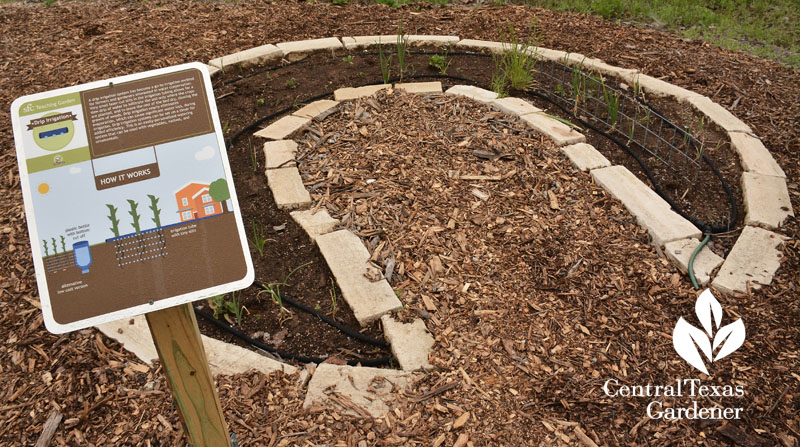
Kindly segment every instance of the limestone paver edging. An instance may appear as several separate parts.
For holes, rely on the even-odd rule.
[[[381,85],[339,89],[334,93],[335,101],[325,100],[315,102],[267,126],[255,134],[273,141],[266,144],[268,182],[279,208],[300,209],[290,214],[320,247],[337,279],[344,295],[346,288],[352,301],[345,297],[362,324],[381,318],[386,336],[403,369],[425,369],[432,339],[420,319],[408,324],[396,323],[388,313],[402,306],[385,279],[363,284],[365,270],[370,268],[363,256],[366,249],[357,237],[347,230],[335,231],[339,223],[324,210],[309,210],[311,200],[297,169],[290,161],[297,146],[285,138],[303,129],[312,119],[322,119],[337,109],[338,102],[368,96],[393,86]],[[690,104],[727,132],[744,171],[742,180],[747,208],[746,226],[713,281],[711,286],[728,293],[742,293],[771,282],[782,256],[778,248],[786,237],[759,227],[777,229],[793,214],[783,171],[749,126],[718,104],[702,95],[630,69],[619,68],[580,54],[537,47],[528,50],[546,60],[556,61],[617,77],[630,85],[637,84],[646,94],[673,98]],[[670,209],[662,199],[623,167],[613,166],[589,144],[581,144],[586,137],[518,98],[498,99],[496,93],[472,86],[451,87],[446,93],[465,96],[517,117],[551,138],[579,170],[589,170],[594,179],[622,202],[648,231],[656,247],[664,246],[667,256],[681,271],[685,271],[689,253],[699,244],[700,231]],[[412,376],[408,372],[322,364],[310,380],[304,408],[323,402],[334,402],[362,416],[378,417],[388,411],[389,392],[382,396],[368,395],[364,390],[379,383],[375,378],[382,377],[399,389],[404,388]],[[209,74],[216,77],[227,65],[238,64],[244,67],[277,58],[298,59],[313,51],[362,48],[381,44],[397,44],[397,35],[313,39],[264,45],[208,61]],[[232,374],[254,368],[267,373],[280,369],[290,374],[297,369],[236,346],[203,337],[213,372],[217,374]],[[137,317],[132,324],[125,320],[100,326],[100,330],[148,363],[157,356],[143,317]],[[432,36],[406,35],[408,44],[446,46],[500,53],[511,47],[508,43],[463,39],[456,36]],[[704,248],[695,263],[698,279],[706,284],[722,259]],[[442,91],[429,83],[395,85],[411,93],[435,94]],[[344,249],[338,243],[346,243],[351,253],[358,253],[358,266],[329,251]],[[378,300],[363,299],[364,290],[377,290]],[[413,352],[402,351],[407,345],[423,349]],[[353,410],[348,402],[356,404],[361,410]]]

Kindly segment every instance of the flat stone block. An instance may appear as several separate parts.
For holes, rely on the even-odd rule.
[[[278,43],[276,46],[286,55],[293,53],[304,53],[318,50],[335,49],[342,49],[343,47],[342,43],[338,38],[332,37],[327,38],[315,39]]]
[[[541,58],[545,60],[552,61],[556,61],[563,62],[567,57],[569,53],[563,51],[557,50],[541,47],[534,47],[528,50],[531,52],[533,52]]]
[[[691,96],[686,100],[691,104],[699,111],[704,114],[724,130],[728,132],[743,132],[752,133],[752,129],[730,112],[720,105],[714,102],[710,98],[703,96]]]
[[[364,416],[368,415],[374,418],[381,417],[390,411],[389,404],[397,395],[391,391],[400,392],[406,389],[412,376],[405,372],[395,370],[364,367],[356,367],[336,365],[323,363],[317,366],[310,381],[303,405],[303,409],[309,409],[316,405],[331,408],[337,407],[347,413],[356,416]],[[341,404],[337,395],[345,396],[345,403],[351,402],[360,408],[360,412]]]
[[[477,87],[465,85],[456,85],[447,90],[445,93],[449,95],[455,95],[464,96],[479,102],[486,103],[490,103],[498,97],[497,93]]]
[[[562,147],[561,149],[578,169],[584,172],[599,168],[609,167],[611,164],[604,156],[591,145],[586,143],[579,143],[577,144]]]
[[[290,168],[270,169],[266,170],[267,180],[277,206],[281,209],[291,209],[306,208],[310,206],[311,202],[310,196],[303,183],[298,170],[295,166]]]
[[[521,116],[522,120],[532,127],[548,136],[556,145],[560,146],[584,142],[586,140],[585,136],[562,122],[549,117],[542,112],[537,112]]]
[[[297,149],[297,143],[292,140],[277,140],[275,141],[271,141],[264,144],[264,149],[266,165],[266,169],[272,169],[288,167],[295,167],[296,163],[293,161],[295,157]]]
[[[752,173],[785,178],[785,173],[775,160],[772,155],[759,139],[747,133],[737,132],[728,133],[732,146],[739,155],[740,161],[744,170]]]
[[[779,228],[789,216],[794,216],[785,178],[757,174],[745,171],[742,175],[743,198],[746,210],[745,225],[760,225],[769,228]]]
[[[462,39],[455,44],[456,48],[479,49],[485,49],[492,53],[498,54],[503,52],[508,44],[504,44],[501,42],[490,41],[470,39]]]
[[[686,102],[693,97],[700,97],[701,95],[697,93],[656,78],[642,74],[637,74],[631,82],[632,83],[631,87],[633,87],[637,81],[641,89],[643,89],[645,93],[660,97],[674,97],[681,102]]]
[[[756,227],[746,226],[740,235],[730,253],[729,253],[712,284],[714,288],[728,293],[741,292],[747,292],[747,285],[749,280],[751,289],[757,289],[764,285],[769,285],[775,273],[780,266],[780,260],[783,256],[778,248],[784,239],[781,235]]]
[[[614,197],[622,202],[625,206],[636,218],[638,223],[648,231],[655,246],[660,247],[666,243],[682,239],[697,238],[701,237],[701,231],[685,219],[670,209],[669,205],[660,197],[626,168],[622,166],[612,166],[605,168],[595,169],[591,171],[593,179]]]
[[[255,65],[265,61],[282,57],[283,53],[279,48],[271,44],[260,46],[210,60],[209,64],[220,69],[240,63],[245,66]]]
[[[395,84],[395,89],[401,89],[409,93],[420,94],[431,94],[442,93],[442,86],[441,82],[437,81],[435,82],[427,82],[405,83],[399,83]]]
[[[353,311],[354,315],[361,325],[365,326],[381,317],[385,313],[402,308],[402,304],[385,278],[374,282],[365,276],[369,265],[370,254],[357,236],[346,229],[333,232],[318,236],[316,242],[339,286],[343,297]]]
[[[381,319],[385,336],[391,346],[392,352],[403,370],[407,371],[424,370],[429,370],[434,367],[428,362],[428,357],[434,343],[434,338],[428,331],[422,319],[416,319],[411,323],[403,323],[395,321],[390,315],[384,315]]]
[[[347,49],[351,49],[376,45],[379,43],[382,45],[388,45],[386,44],[396,45],[397,41],[397,35],[375,35],[371,36],[365,36],[343,37],[342,42]]]
[[[249,350],[202,335],[201,337],[212,374],[216,376],[221,374],[230,375],[243,373],[254,370],[267,374],[276,371],[282,371],[287,374],[293,374],[297,369],[293,366],[282,363]],[[106,336],[117,341],[128,351],[147,364],[152,365],[153,361],[158,360],[158,355],[145,317],[140,315],[135,317],[102,324],[96,327]]]
[[[318,236],[334,231],[340,222],[338,219],[332,218],[324,208],[320,208],[315,214],[312,210],[294,211],[290,213],[291,217],[302,227],[314,242]]]
[[[684,274],[688,274],[688,265],[691,255],[700,244],[700,241],[696,239],[684,239],[671,242],[665,244],[665,252],[667,256],[679,269]],[[708,247],[704,247],[698,254],[695,259],[693,267],[695,277],[700,285],[705,286],[710,280],[710,276],[712,271],[721,265],[724,259],[712,252]]]
[[[391,89],[392,85],[390,84],[378,84],[376,85],[371,85],[353,88],[354,87],[350,87],[337,89],[334,93],[335,100],[340,101],[351,100],[367,96],[370,96],[383,89]]]
[[[339,101],[325,100],[319,100],[309,104],[294,112],[292,115],[303,118],[314,119],[323,115],[327,116],[331,110],[335,108],[339,105]]]
[[[311,121],[309,118],[305,118],[292,115],[288,115],[283,117],[264,128],[254,133],[254,136],[275,140],[279,140],[284,139],[300,129]]]
[[[425,35],[409,35],[405,36],[408,43],[413,46],[421,46],[425,45],[436,46],[442,46],[453,45],[459,42],[460,38],[457,36],[426,35]]]
[[[534,106],[530,103],[520,98],[508,97],[503,98],[498,98],[491,101],[489,105],[509,115],[520,116],[531,113],[542,112],[542,110]]]

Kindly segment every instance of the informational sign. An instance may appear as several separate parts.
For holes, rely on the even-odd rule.
[[[253,282],[253,270],[207,68],[197,62],[18,98],[11,106],[12,121],[35,270],[46,327],[56,334],[137,315],[244,288]]]

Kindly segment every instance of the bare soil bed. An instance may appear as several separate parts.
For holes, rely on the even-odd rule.
[[[467,445],[580,445],[583,434],[600,445],[795,445],[800,436],[797,285],[800,264],[797,220],[791,220],[781,231],[792,238],[773,286],[746,296],[720,297],[726,322],[741,316],[747,328],[747,342],[734,354],[715,365],[710,378],[703,377],[676,356],[669,337],[679,316],[692,320],[696,293],[648,246],[646,236],[622,207],[570,167],[548,141],[531,139],[526,131],[480,107],[450,97],[444,104],[414,103],[428,119],[415,119],[395,106],[415,99],[393,94],[378,103],[380,111],[367,104],[359,105],[383,124],[359,122],[353,130],[345,113],[318,125],[355,132],[324,148],[344,184],[356,185],[368,196],[352,197],[357,191],[331,189],[328,199],[340,210],[354,209],[347,226],[372,231],[379,257],[394,253],[399,275],[392,286],[401,290],[409,313],[421,315],[436,338],[433,373],[420,380],[389,416],[372,421],[358,420],[334,410],[311,414],[301,409],[304,392],[291,376],[254,374],[217,380],[227,419],[243,445]],[[0,6],[0,22],[8,32],[0,63],[5,79],[0,114],[7,117],[9,101],[23,94],[193,60],[204,60],[266,43],[334,35],[390,34],[401,17],[409,34],[448,34],[497,40],[498,25],[508,20],[521,30],[536,16],[545,46],[578,52],[650,74],[710,96],[752,126],[785,169],[796,215],[798,211],[798,98],[800,74],[776,64],[649,30],[617,25],[589,17],[516,7],[491,8],[389,9],[382,6],[179,2],[158,5],[66,2],[47,9],[36,3]],[[52,412],[65,416],[51,445],[182,445],[182,431],[159,367],[149,368],[91,329],[57,337],[44,331],[38,308],[9,126],[0,129],[2,180],[0,226],[3,242],[0,312],[0,376],[7,385],[0,395],[0,441],[5,445],[32,445]],[[729,422],[649,420],[644,413],[649,399],[604,396],[602,384],[611,377],[625,384],[671,384],[678,378],[698,378],[712,385],[735,384],[745,387],[745,398],[701,398],[699,404],[744,407],[744,419]],[[285,213],[244,208],[245,217],[261,219],[279,243],[258,262],[275,273],[272,282],[311,259],[292,279],[315,287],[290,291],[329,304],[330,280],[320,258]],[[290,65],[263,93],[240,91],[251,103],[228,107],[217,89],[222,118],[232,133],[260,117],[313,95]],[[236,189],[251,201],[271,201],[259,168],[253,171],[246,138],[230,149],[232,158],[240,157]],[[473,138],[488,151],[510,148],[517,156],[478,161],[458,145],[473,132],[495,139]],[[435,146],[451,128],[438,127],[442,113],[457,106],[476,126],[452,132],[448,148]],[[341,68],[341,78],[319,79],[324,92],[379,73],[376,65],[364,77]],[[393,174],[388,159],[343,156],[381,151],[410,167]],[[664,399],[675,408],[692,405],[687,397]],[[391,153],[390,148],[412,143],[419,152]],[[376,354],[353,345],[337,355]],[[501,181],[460,179],[464,175],[501,176]],[[471,193],[473,187],[490,194],[485,202]],[[368,221],[359,211],[371,212],[380,220]],[[454,177],[452,163],[464,170]],[[296,90],[285,83],[294,76]]]

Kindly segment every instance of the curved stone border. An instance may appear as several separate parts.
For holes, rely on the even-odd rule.
[[[528,50],[546,60],[581,66],[604,75],[614,76],[629,84],[638,84],[644,92],[653,96],[668,97],[687,103],[708,118],[728,134],[731,145],[739,156],[744,173],[741,179],[746,213],[744,225],[772,230],[779,229],[788,217],[794,216],[783,171],[751,128],[724,108],[707,97],[631,69],[616,67],[578,53],[571,53],[539,47]],[[769,267],[765,273],[763,267],[781,255],[777,248],[761,244],[760,258],[746,262],[752,255],[744,250],[732,250],[722,267],[734,277],[754,279],[733,281],[719,276],[711,283],[715,288],[730,293],[744,293],[754,288],[769,284],[776,270]],[[583,136],[571,129],[567,130],[553,123],[531,105],[527,108],[515,111],[508,105],[516,99],[496,100],[494,93],[468,86],[459,86],[457,90],[449,89],[448,93],[463,94],[481,102],[490,103],[499,110],[518,116],[538,130],[549,135],[559,146],[583,141]],[[660,230],[654,221],[661,215],[647,218],[647,207],[663,208],[663,202],[652,198],[649,202],[623,201],[627,207],[648,230],[659,249],[663,243],[669,259],[684,273],[698,229],[691,231],[687,237],[676,239]],[[408,41],[415,45],[452,45],[459,48],[499,53],[511,47],[508,43],[469,39],[461,39],[456,36],[416,36],[408,36]],[[389,44],[396,43],[397,35],[342,37],[340,46],[349,50],[370,47],[378,43]],[[210,61],[233,60],[244,64],[257,63],[265,57],[278,57],[271,47],[265,46],[254,52],[245,51]],[[592,173],[593,177],[608,188],[620,189],[619,184],[635,184],[620,168],[604,173]],[[705,249],[700,254],[698,276],[706,284],[720,259]],[[348,100],[368,91],[388,87],[383,85],[343,90],[337,100]],[[582,170],[588,167],[575,160],[579,152],[588,152],[584,149],[564,149],[566,155]],[[751,232],[745,232],[740,236],[742,247],[752,245]],[[291,47],[300,48],[312,41],[293,42]],[[608,191],[622,200],[623,191]],[[770,232],[770,240],[781,239],[779,234]],[[330,39],[330,49],[336,46]],[[587,155],[596,158],[598,154]]]
[[[715,269],[723,263],[711,286],[729,293],[744,292],[770,283],[780,264],[781,253],[778,248],[787,238],[766,229],[777,229],[793,214],[784,172],[749,126],[709,98],[631,69],[619,68],[580,54],[538,47],[528,50],[547,60],[582,66],[602,74],[614,76],[630,84],[637,84],[647,93],[689,103],[727,133],[744,171],[742,182],[746,210],[745,227],[725,261],[704,248],[696,260],[695,268],[699,281],[707,283]],[[307,210],[311,203],[296,166],[290,166],[297,143],[282,139],[303,128],[313,119],[321,119],[335,111],[339,101],[352,100],[392,86],[379,85],[336,90],[335,101],[324,100],[313,103],[257,132],[258,136],[276,141],[265,143],[268,182],[279,208],[302,210],[289,213],[319,246],[337,279],[342,290],[349,290],[347,300],[363,325],[380,317],[393,352],[404,370],[429,369],[428,354],[434,341],[420,319],[406,325],[397,322],[388,314],[401,306],[385,279],[380,279],[377,286],[361,284],[364,274],[373,278],[375,267],[363,260],[363,246],[357,236],[346,230],[334,231],[340,222],[323,210]],[[698,244],[699,230],[669,208],[664,201],[624,167],[612,165],[578,133],[518,97],[498,99],[495,93],[471,86],[455,86],[446,93],[467,96],[520,119],[551,138],[579,170],[590,172],[595,181],[623,203],[649,233],[655,246],[660,249],[663,244],[667,257],[684,273],[690,254]],[[401,387],[412,376],[398,371],[330,365],[321,365],[310,383],[304,408],[323,401],[335,401],[336,397],[325,393],[330,388],[370,407],[361,411],[339,404],[352,413],[375,417],[385,412],[387,407],[373,403],[382,396],[355,388],[349,379],[356,376],[370,384],[377,377],[383,377]],[[250,66],[281,57],[296,61],[312,51],[363,48],[375,45],[396,43],[397,35],[314,39],[263,45],[208,61],[209,74],[214,78],[229,65]],[[203,337],[213,374],[232,374],[254,369],[267,373],[279,370],[292,374],[297,369],[231,344]],[[121,342],[124,347],[149,364],[157,356],[143,317],[98,326],[104,334]],[[510,47],[507,43],[439,36],[407,35],[410,45],[450,46],[499,53]],[[415,83],[394,85],[411,93],[441,93],[441,83]],[[378,290],[378,299],[372,302],[359,295],[363,287]],[[352,259],[342,259],[340,249],[360,254]]]

